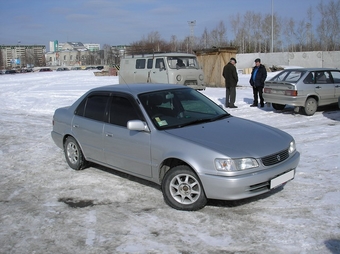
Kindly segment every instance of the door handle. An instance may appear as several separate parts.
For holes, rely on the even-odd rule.
[[[78,125],[72,125],[73,128],[78,128],[80,126]]]
[[[314,88],[318,88],[318,89],[322,87],[318,86],[317,86]]]
[[[106,133],[105,136],[108,137],[113,137],[113,134],[109,133]]]

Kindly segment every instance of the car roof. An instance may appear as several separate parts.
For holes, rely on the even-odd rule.
[[[168,84],[148,83],[140,83],[136,84],[121,84],[104,86],[91,89],[90,92],[95,91],[99,91],[120,92],[126,92],[136,96],[136,95],[149,92],[160,91],[170,89],[193,89],[191,88],[186,86],[173,84]]]
[[[177,53],[173,52],[171,53],[163,53],[145,54],[127,55],[123,57],[124,59],[135,58],[141,58],[164,57],[197,57],[193,54],[185,53]]]
[[[315,67],[313,68],[288,68],[284,70],[287,71],[293,71],[291,70],[296,71],[332,71],[334,70],[339,71],[339,69],[333,68],[319,68]]]

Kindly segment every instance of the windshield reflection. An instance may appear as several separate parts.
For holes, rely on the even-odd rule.
[[[179,128],[190,125],[214,121],[230,116],[226,111],[196,90],[188,88],[189,89],[176,89],[166,90],[138,95],[140,100],[149,117],[157,129]]]

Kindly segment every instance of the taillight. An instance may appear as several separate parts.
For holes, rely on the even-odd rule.
[[[269,88],[264,88],[264,93],[271,93],[271,89]]]
[[[285,95],[290,96],[297,96],[298,92],[297,90],[286,90],[285,93]]]

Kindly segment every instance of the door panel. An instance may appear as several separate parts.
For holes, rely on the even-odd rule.
[[[330,73],[325,71],[315,72],[315,91],[319,96],[320,100],[319,101],[319,105],[323,105],[331,103],[335,101],[335,87],[330,75]]]
[[[130,120],[141,120],[141,112],[138,111],[138,107],[134,101],[123,96],[113,95],[110,103],[109,110],[109,123],[104,124],[104,137],[103,144],[106,163],[115,168],[130,172],[145,177],[151,177],[151,164],[150,141],[150,133],[141,131],[132,131],[127,128],[127,122]]]
[[[335,97],[336,99],[340,97],[340,71],[331,71],[331,75],[332,75],[335,87]]]

